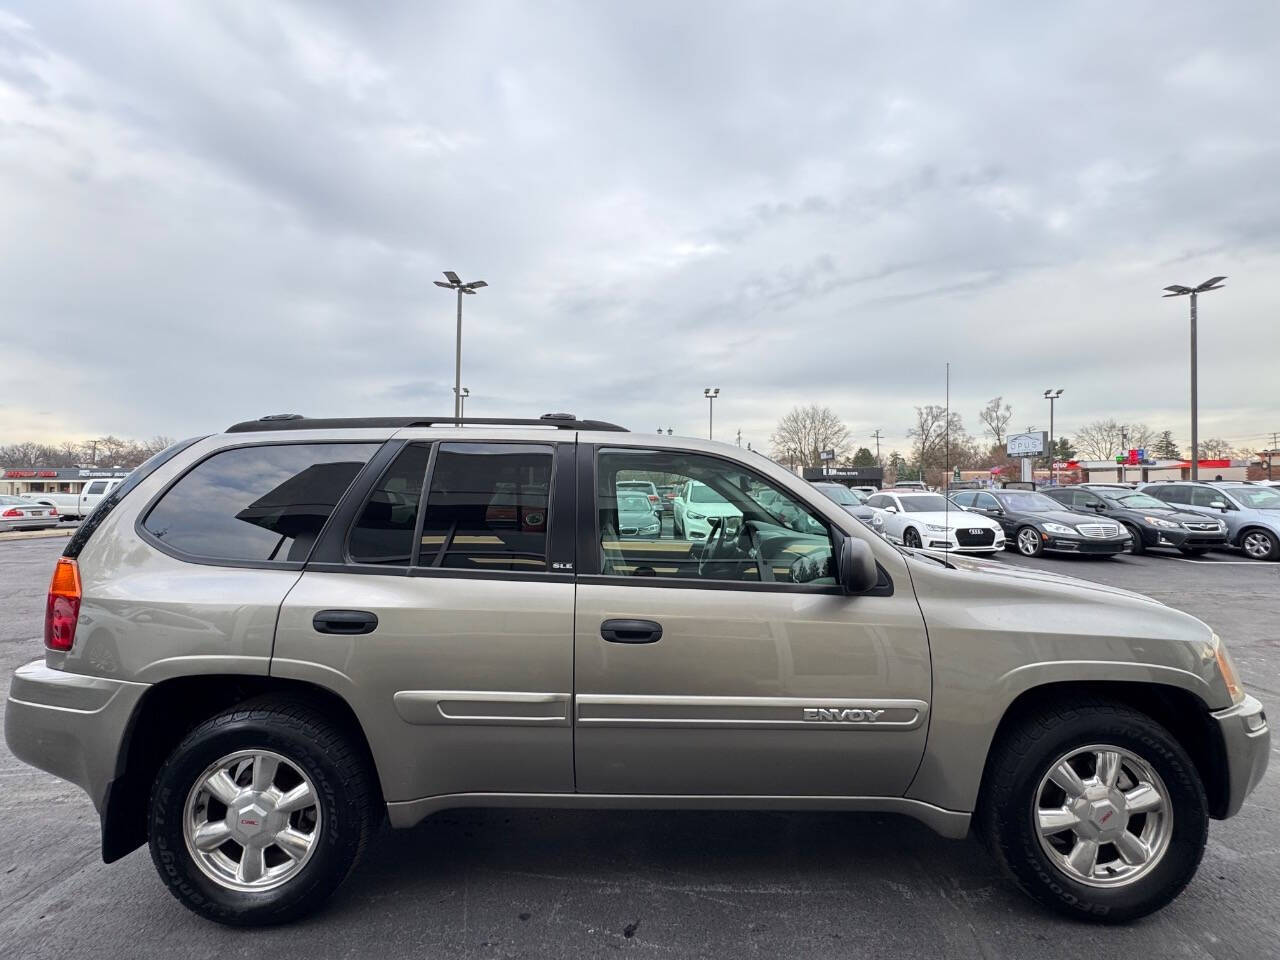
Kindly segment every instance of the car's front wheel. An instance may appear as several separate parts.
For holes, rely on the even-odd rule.
[[[1039,531],[1033,527],[1027,526],[1019,529],[1016,536],[1016,545],[1018,550],[1022,555],[1030,557],[1040,556],[1043,552],[1043,542]]]
[[[1130,546],[1130,552],[1134,555],[1140,555],[1144,553],[1146,548],[1143,539],[1141,530],[1134,524],[1125,523],[1123,525],[1129,534],[1131,539]]]
[[[364,757],[351,736],[306,704],[263,699],[235,707],[198,725],[175,749],[157,776],[150,801],[149,839],[153,861],[173,895],[193,911],[221,923],[247,926],[286,922],[312,910],[325,900],[349,873],[370,835],[377,801]]]
[[[1280,557],[1280,542],[1275,535],[1266,530],[1256,528],[1246,530],[1240,540],[1241,547],[1246,556],[1255,560],[1274,560]]]
[[[1092,699],[1039,709],[1016,722],[992,748],[978,820],[990,851],[1024,891],[1044,904],[1065,913],[1111,922],[1130,920],[1158,910],[1176,897],[1192,878],[1200,862],[1207,837],[1208,813],[1205,791],[1194,764],[1176,740],[1152,718],[1123,704]]]
[[[907,528],[903,535],[903,540],[904,546],[912,548],[920,548],[922,544],[921,538],[918,532],[915,528]]]

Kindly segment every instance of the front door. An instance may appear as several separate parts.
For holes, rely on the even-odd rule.
[[[580,452],[578,580],[575,625],[575,762],[578,792],[602,794],[789,796],[881,796],[903,794],[919,762],[926,738],[931,669],[924,626],[901,556],[877,542],[886,569],[881,587],[870,595],[845,596],[832,576],[832,544],[846,535],[871,536],[851,517],[844,534],[776,479],[713,454],[616,446]],[[618,535],[618,481],[638,479],[692,485],[702,500],[689,499],[686,509],[712,519],[710,535],[696,539],[664,530],[657,538]]]

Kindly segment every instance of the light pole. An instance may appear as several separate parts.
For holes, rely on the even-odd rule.
[[[714,400],[718,397],[720,390],[718,387],[714,388],[709,387],[704,389],[704,396],[709,400],[709,439],[713,439],[713,408]]]
[[[464,387],[461,389],[460,398],[461,402],[459,405],[459,410],[458,415],[459,419],[465,417],[465,400],[469,397],[470,393],[469,388]]]
[[[435,285],[443,288],[457,291],[457,321],[455,375],[455,394],[454,415],[455,419],[460,419],[462,403],[460,372],[461,365],[462,299],[464,294],[474,294],[480,288],[488,286],[485,281],[462,282],[456,272],[450,271],[443,271],[448,282],[434,281]]]
[[[1221,288],[1225,276],[1216,276],[1193,288],[1180,285],[1172,285],[1165,287],[1165,297],[1190,296],[1190,380],[1191,402],[1191,480],[1198,480],[1199,449],[1198,444],[1198,393],[1197,370],[1197,296],[1202,293]]]
[[[1050,401],[1050,479],[1051,485],[1056,485],[1056,450],[1054,440],[1054,404],[1064,391],[1061,387],[1055,390],[1047,388],[1044,392],[1044,397]]]
[[[673,431],[671,427],[665,428],[659,427],[656,432],[660,435],[665,434],[669,436],[673,434]]]

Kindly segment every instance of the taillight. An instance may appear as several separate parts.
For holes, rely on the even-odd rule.
[[[652,494],[648,495],[648,500],[652,503],[657,503],[659,499],[657,495]]]
[[[48,593],[45,626],[45,644],[50,650],[69,651],[73,643],[81,601],[81,584],[77,560],[61,556],[57,561]]]
[[[57,510],[56,507],[50,507],[48,515],[53,516],[59,515]]]
[[[16,508],[11,508],[4,511],[0,516],[0,517],[11,518],[21,517],[24,515],[20,509]]]

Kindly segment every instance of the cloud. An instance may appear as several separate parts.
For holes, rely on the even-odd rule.
[[[705,424],[704,385],[720,386],[716,423],[761,445],[790,404],[830,403],[862,442],[879,427],[892,444],[906,433],[912,406],[941,401],[943,364],[953,362],[952,402],[976,428],[976,410],[995,393],[1013,402],[1017,422],[1040,423],[1043,388],[1065,386],[1056,425],[1064,433],[1096,417],[1144,418],[1186,440],[1186,304],[1158,298],[1162,286],[1227,273],[1228,287],[1202,302],[1201,413],[1214,432],[1244,438],[1273,428],[1275,366],[1280,347],[1267,281],[1280,261],[1280,130],[1271,120],[1280,60],[1280,10],[1262,5],[1224,20],[1208,10],[1081,3],[1065,9],[995,5],[792,4],[381,4],[376,18],[348,4],[117,5],[20,3],[0,20],[0,338],[9,361],[0,440],[103,434],[188,435],[268,412],[434,414],[452,409],[454,300],[430,283],[446,268],[491,284],[465,304],[464,372],[469,414],[522,416],[554,410],[701,435]]]

